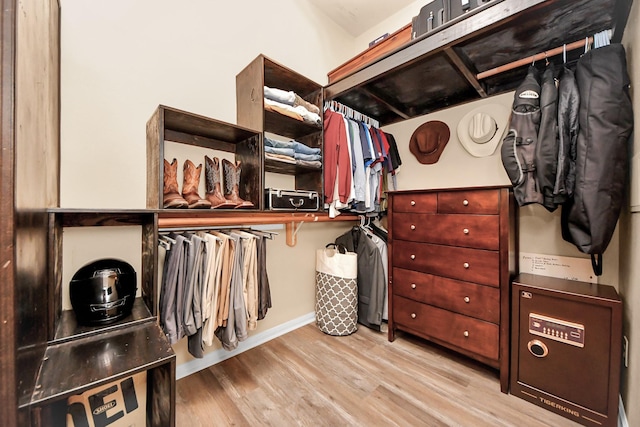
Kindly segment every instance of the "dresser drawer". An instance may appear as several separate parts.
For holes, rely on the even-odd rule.
[[[488,358],[498,360],[498,351],[499,327],[495,324],[476,319],[401,297],[393,297],[393,314],[394,322],[402,329],[406,329],[410,332],[425,335]]]
[[[394,240],[393,247],[393,266],[476,283],[497,287],[499,286],[499,253],[495,251],[454,247],[441,245]]]
[[[438,193],[438,213],[451,213],[474,214],[492,214],[497,215],[499,212],[499,190],[463,190],[461,191],[453,191]]]
[[[494,250],[499,250],[499,217],[495,215],[471,215],[437,214],[394,213],[392,226],[394,239],[443,244],[451,246],[458,246]]]
[[[405,297],[416,301],[425,303],[496,324],[500,322],[500,290],[497,288],[435,276],[429,274],[398,268],[393,268],[392,277],[393,294]]]
[[[393,212],[437,213],[437,193],[413,193],[411,194],[393,194]]]

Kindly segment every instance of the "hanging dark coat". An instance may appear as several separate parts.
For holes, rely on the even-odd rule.
[[[546,67],[543,74],[541,83],[540,104],[540,110],[541,116],[538,135],[538,139],[535,150],[536,177],[539,189],[543,197],[542,204],[548,211],[553,212],[557,207],[553,196],[557,170],[558,158],[558,133],[557,110],[558,90],[556,84],[555,67],[551,64]]]
[[[579,128],[576,152],[576,179],[574,197],[563,205],[561,223],[563,239],[572,243],[581,251],[591,255],[594,271],[598,276],[602,271],[602,254],[608,246],[616,225],[622,205],[628,170],[628,142],[633,126],[633,115],[629,89],[629,79],[624,48],[621,44],[613,44],[586,52],[577,63],[576,76],[580,95]]]
[[[579,126],[578,119],[578,115],[580,103],[580,98],[574,72],[565,66],[561,72],[558,90],[558,159],[557,164],[556,179],[554,187],[554,202],[558,205],[564,204],[568,198],[572,197],[575,185],[575,174],[576,148]]]
[[[538,133],[540,122],[540,86],[538,72],[535,67],[531,66],[524,80],[516,90],[514,97],[507,135],[504,137],[501,148],[501,156],[503,165],[514,188],[514,197],[519,206],[535,203],[542,203],[543,197],[538,187],[536,175],[535,151],[538,139]]]

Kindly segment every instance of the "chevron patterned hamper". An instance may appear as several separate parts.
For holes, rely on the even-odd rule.
[[[357,330],[357,253],[347,252],[343,246],[337,247],[333,244],[329,244],[326,248],[317,250],[316,261],[316,303],[315,308],[317,325],[321,331],[327,334],[337,336],[349,335]]]

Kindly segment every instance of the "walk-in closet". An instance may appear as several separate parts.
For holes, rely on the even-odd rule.
[[[288,0],[233,2],[147,0],[108,2],[77,0],[0,0],[1,157],[0,200],[0,426],[338,426],[640,426],[640,372],[638,311],[640,175],[639,139],[632,130],[640,106],[639,3],[632,0],[448,0],[356,1]],[[610,167],[591,180],[582,176],[602,163]],[[596,249],[587,248],[584,235],[605,241]]]

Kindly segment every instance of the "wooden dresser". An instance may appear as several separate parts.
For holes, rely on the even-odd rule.
[[[517,271],[516,217],[515,205],[510,187],[476,187],[458,189],[399,191],[389,193],[389,330],[389,340],[394,341],[397,330],[402,330],[429,340],[498,369],[502,392],[508,392],[509,376],[509,328],[510,276]]]

